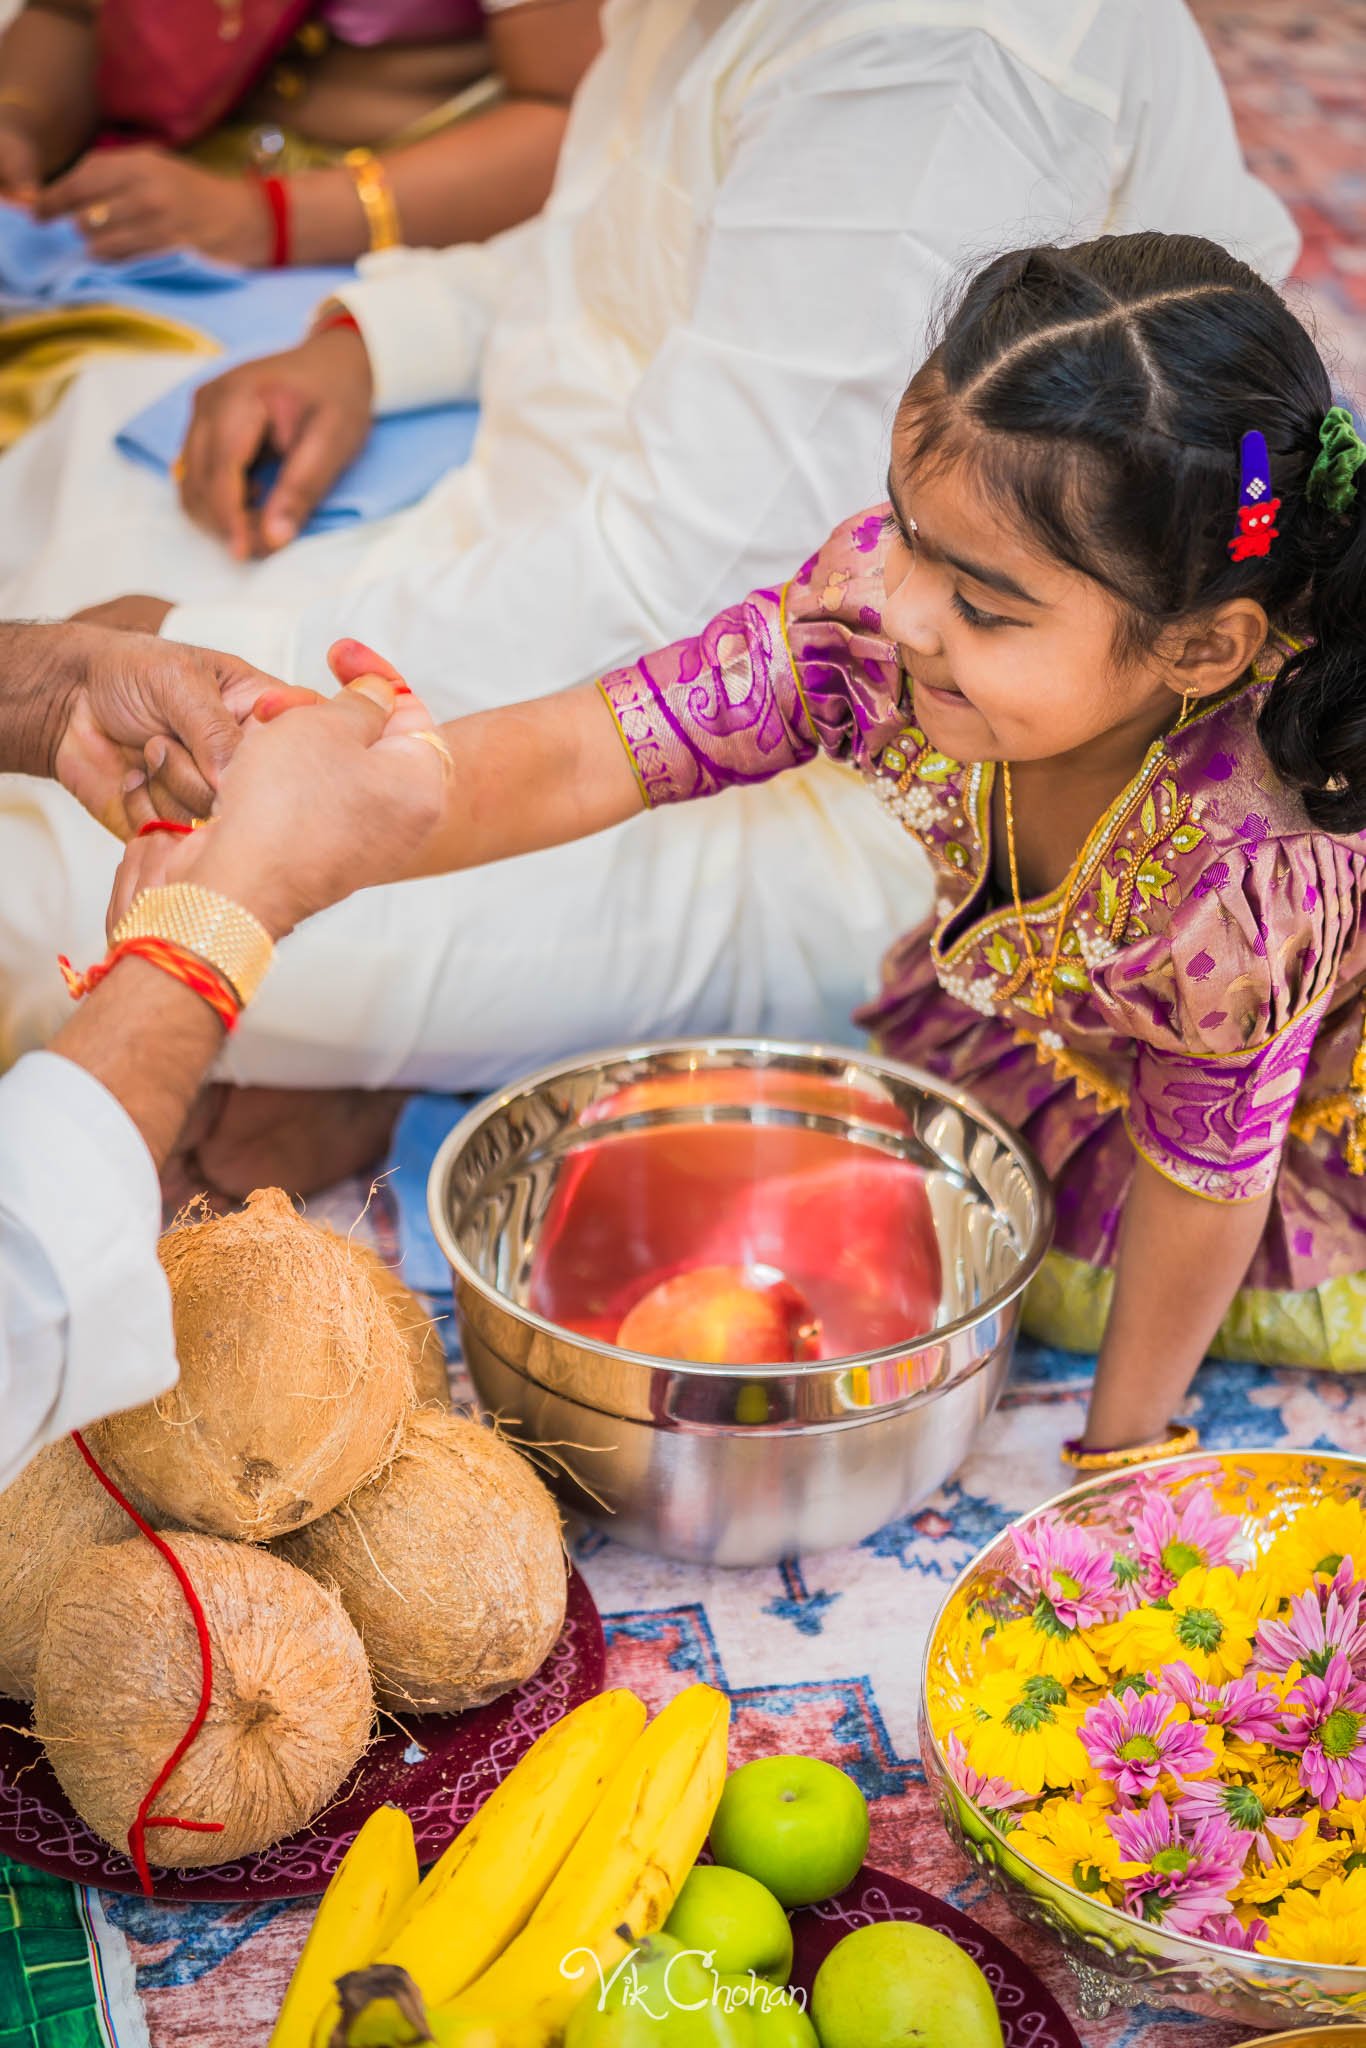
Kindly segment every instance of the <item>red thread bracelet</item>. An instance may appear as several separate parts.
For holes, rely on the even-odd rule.
[[[139,957],[162,970],[209,1004],[229,1034],[236,1028],[242,1007],[235,993],[216,970],[176,943],[147,934],[123,941],[82,975],[76,971],[65,956],[59,956],[59,966],[69,993],[78,1000],[100,984],[122,957]]]
[[[354,315],[344,309],[326,316],[314,326],[309,339],[314,338],[336,329],[349,329],[360,335],[360,325]]]
[[[135,836],[139,839],[160,832],[164,832],[176,835],[187,835],[195,829],[194,824],[157,818],[143,823],[139,828]]]
[[[201,1665],[201,1691],[195,1712],[183,1735],[162,1765],[138,1807],[128,1833],[128,1848],[145,1896],[154,1895],[145,1843],[147,1828],[172,1828],[190,1832],[223,1832],[224,1822],[200,1821],[151,1813],[152,1804],[183,1758],[206,1720],[212,1700],[212,1648],[205,1611],[187,1571],[169,1544],[151,1528],[97,1462],[79,1431],[73,1431],[70,1438],[94,1476],[168,1563],[179,1584],[191,1616],[196,1635]]]
[[[291,245],[290,203],[286,181],[278,177],[265,177],[251,173],[271,217],[273,236],[269,265],[273,268],[287,267],[290,261]]]

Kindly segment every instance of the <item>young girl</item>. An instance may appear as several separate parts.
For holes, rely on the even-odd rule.
[[[600,829],[635,811],[769,778],[823,750],[858,767],[891,816],[926,848],[938,876],[935,918],[895,947],[866,1022],[881,1048],[972,1090],[1029,1137],[1057,1186],[1058,1245],[1030,1308],[1035,1330],[1101,1354],[1080,1463],[1126,1462],[1185,1440],[1172,1421],[1204,1352],[1280,1363],[1366,1369],[1366,1061],[1362,1051],[1366,838],[1366,456],[1308,335],[1269,286],[1213,243],[1144,234],[1002,256],[973,278],[899,407],[885,505],[849,520],[784,588],[754,592],[689,639],[565,696],[466,719],[446,729],[456,764],[445,823],[422,860],[423,873],[503,857]],[[1272,499],[1240,511],[1240,445],[1248,429],[1266,437]],[[206,859],[205,833],[169,858]]]

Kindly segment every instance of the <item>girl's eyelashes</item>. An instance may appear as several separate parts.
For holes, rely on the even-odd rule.
[[[1022,622],[979,610],[955,590],[952,596],[952,603],[955,611],[965,624],[975,628],[992,629],[1018,624]]]

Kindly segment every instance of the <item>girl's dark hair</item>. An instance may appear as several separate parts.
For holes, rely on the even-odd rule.
[[[1319,428],[1334,396],[1313,339],[1271,286],[1217,244],[1197,237],[1144,233],[1104,237],[1069,248],[1042,246],[998,257],[970,280],[942,324],[938,342],[903,401],[916,462],[966,458],[987,487],[1058,558],[1103,584],[1124,604],[1130,646],[1150,645],[1162,627],[1240,595],[1260,601],[1275,629],[1308,642],[1283,668],[1260,713],[1259,737],[1277,774],[1301,791],[1311,823],[1341,833],[1366,828],[1366,486],[1343,514],[1306,499],[1306,481],[1320,449]],[[1228,549],[1240,504],[1240,438],[1254,427],[1267,441],[1279,531],[1268,555],[1234,563]]]

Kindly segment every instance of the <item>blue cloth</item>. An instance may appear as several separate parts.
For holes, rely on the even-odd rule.
[[[318,304],[355,275],[350,267],[306,268],[250,272],[209,259],[187,249],[175,249],[107,265],[91,259],[77,225],[68,220],[37,224],[22,208],[0,202],[0,308],[11,313],[54,310],[63,306],[115,304],[196,327],[227,348],[262,355],[298,341]]]
[[[397,1208],[402,1277],[408,1286],[440,1302],[452,1298],[452,1274],[429,1225],[427,1205],[427,1181],[433,1159],[442,1142],[478,1099],[432,1094],[414,1096],[406,1104],[397,1123],[385,1169],[386,1183]]]
[[[469,454],[478,421],[478,406],[461,404],[385,417],[375,422],[363,451],[341,475],[309,519],[303,531],[315,534],[361,520],[374,520],[413,503],[449,471],[463,464]],[[158,471],[168,471],[184,443],[195,389],[228,367],[223,357],[199,362],[189,376],[128,423],[116,437],[116,445],[127,455]],[[261,464],[255,473],[261,490],[268,489],[280,465],[270,462]]]

